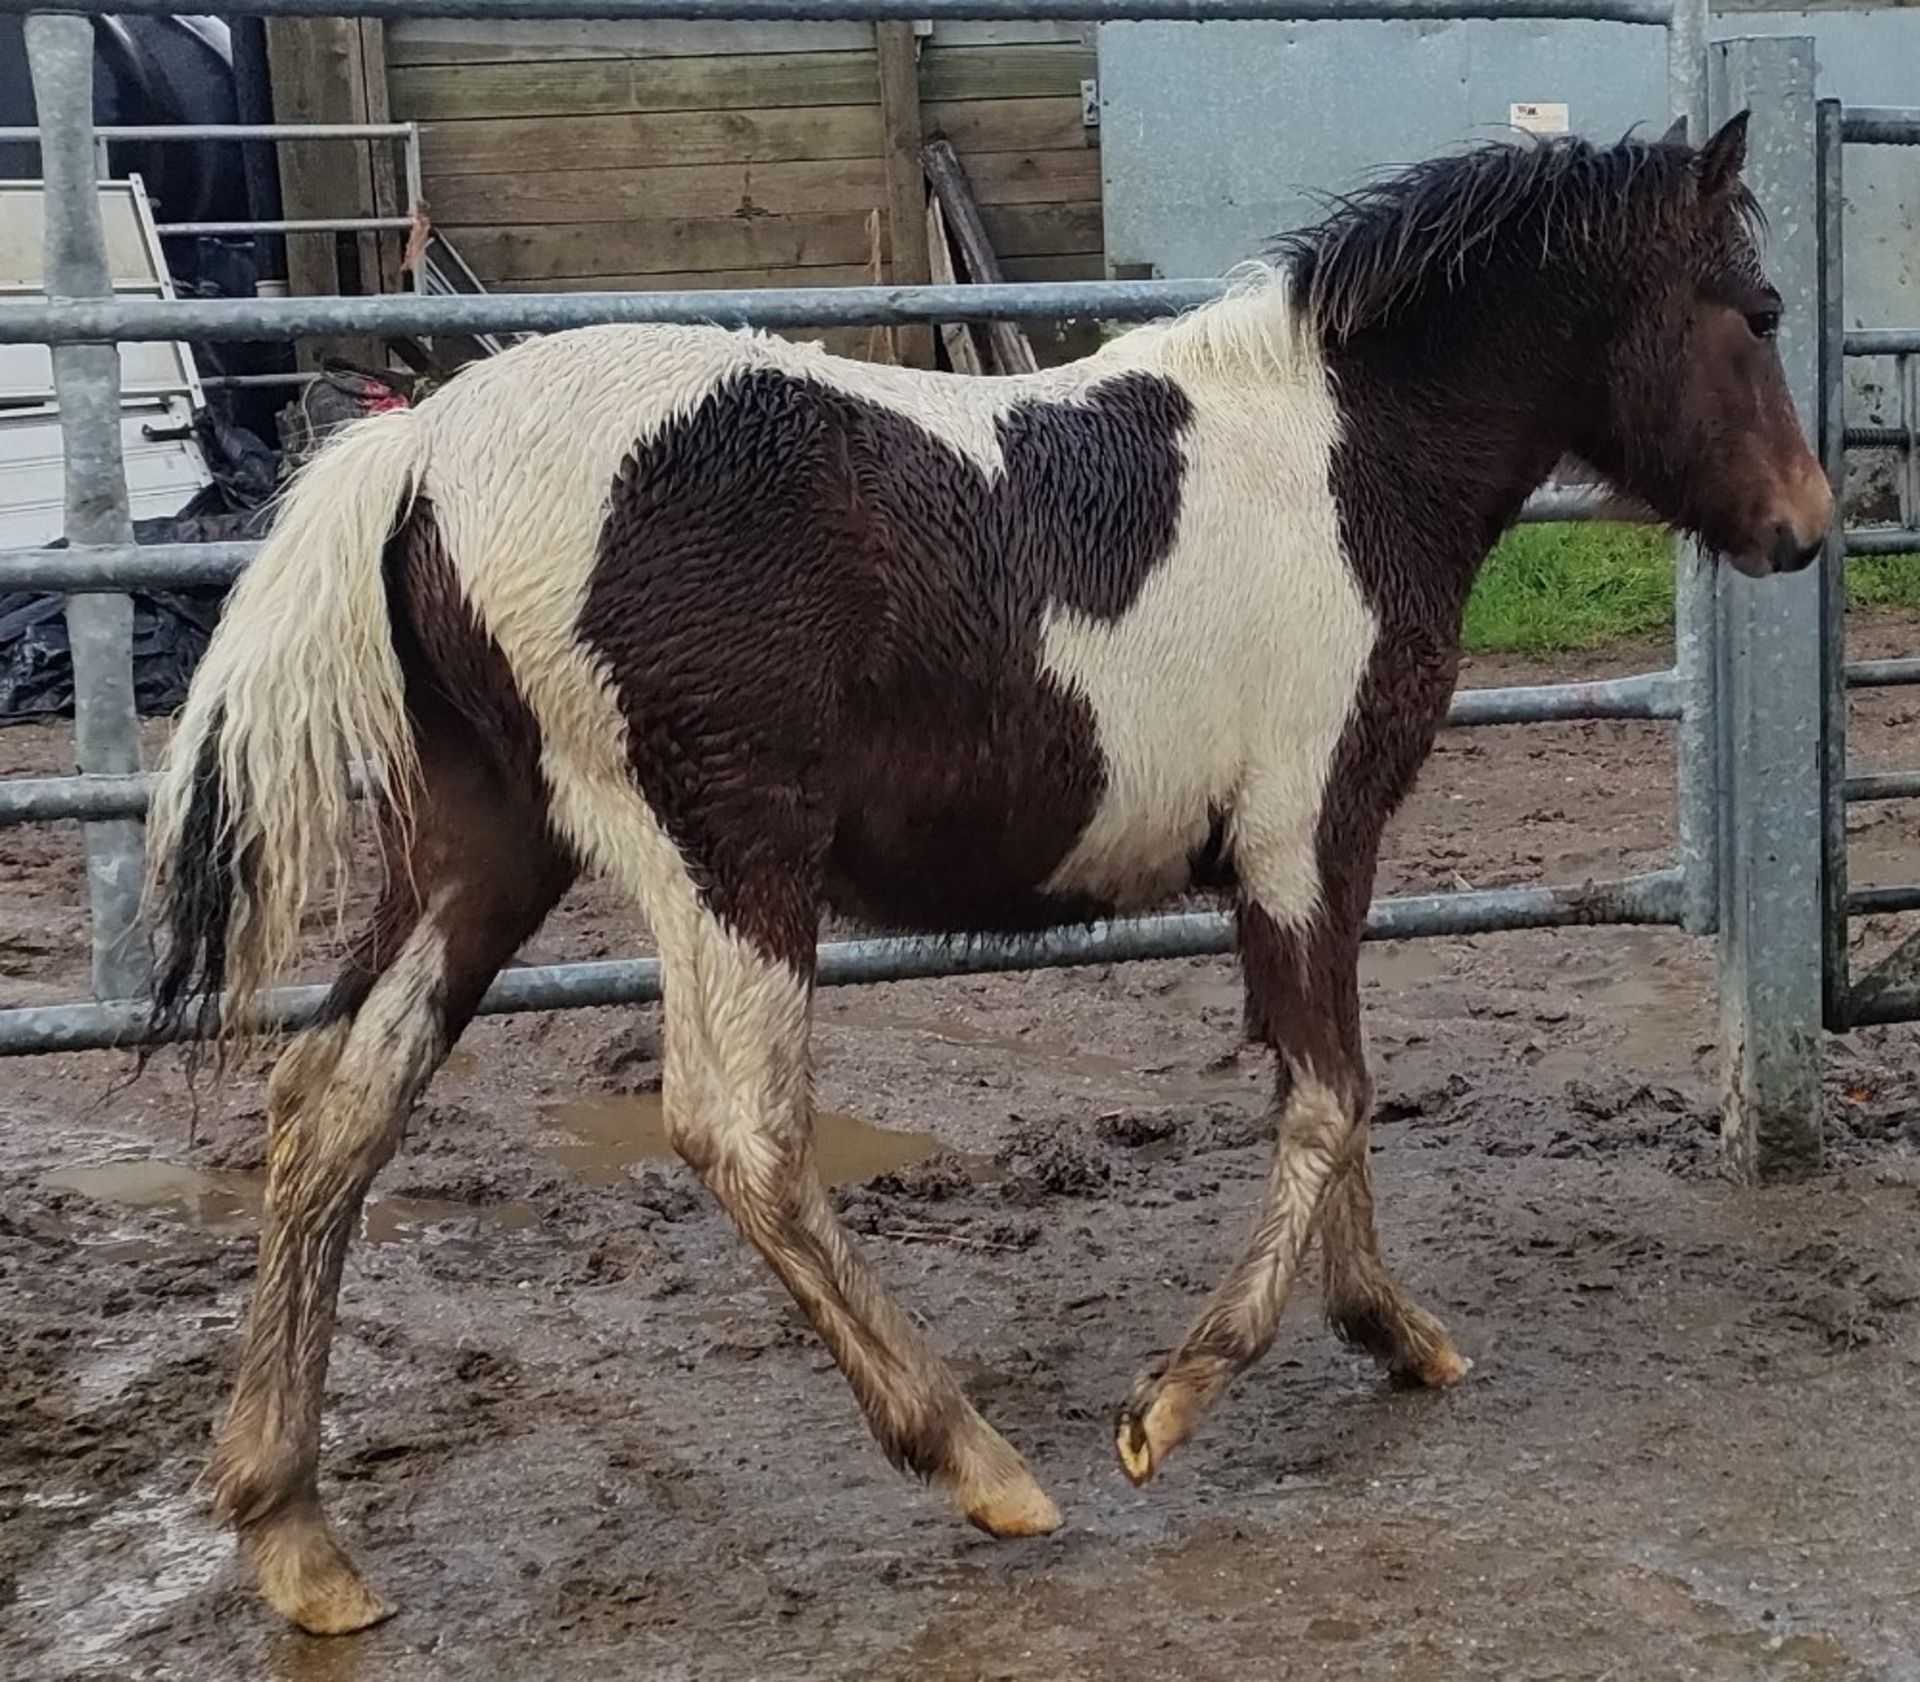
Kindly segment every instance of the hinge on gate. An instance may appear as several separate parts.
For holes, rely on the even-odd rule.
[[[1099,108],[1099,92],[1097,78],[1085,78],[1080,83],[1080,91],[1083,126],[1087,128],[1098,128],[1100,121]]]

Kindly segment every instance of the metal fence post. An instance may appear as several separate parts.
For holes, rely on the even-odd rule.
[[[1683,925],[1691,934],[1712,934],[1718,919],[1718,843],[1716,687],[1716,597],[1711,567],[1690,538],[1675,538],[1675,665],[1683,695],[1682,716],[1675,740],[1679,860],[1683,876]],[[1709,0],[1676,0],[1667,33],[1669,102],[1673,116],[1685,118],[1689,137],[1697,145],[1704,139],[1708,115],[1707,73]]]
[[[1718,578],[1721,856],[1719,956],[1724,1145],[1729,1169],[1749,1180],[1795,1175],[1817,1168],[1821,1153],[1822,965],[1822,574],[1817,567],[1787,578],[1746,579],[1723,567]],[[1781,350],[1793,399],[1809,431],[1819,414],[1820,257],[1814,44],[1803,38],[1743,38],[1714,44],[1709,53],[1710,113],[1716,122],[1744,109],[1750,112],[1748,177],[1769,220],[1768,266],[1785,303]]]
[[[1827,554],[1822,557],[1823,743],[1823,1019],[1828,1029],[1843,1032],[1851,1023],[1853,991],[1849,950],[1847,784],[1849,706],[1846,667],[1846,551],[1844,518],[1837,518]],[[1847,375],[1845,359],[1843,106],[1838,99],[1823,99],[1817,105],[1820,233],[1819,430],[1822,459],[1835,497],[1845,497],[1847,471],[1846,431]]]
[[[23,25],[40,125],[45,219],[45,289],[50,299],[109,299],[113,295],[99,199],[93,115],[93,25],[83,16],[32,15]],[[51,353],[65,461],[65,535],[74,547],[129,544],[133,539],[121,444],[120,361],[115,344],[57,345]],[[140,741],[132,672],[133,603],[127,595],[70,596],[66,608],[74,679],[76,760],[85,773],[126,774],[140,770]],[[137,819],[90,822],[84,830],[92,926],[92,982],[96,998],[125,1000],[145,993],[150,978],[148,951],[139,926],[144,828]]]

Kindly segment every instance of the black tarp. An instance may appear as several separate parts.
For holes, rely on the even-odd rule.
[[[215,480],[174,516],[134,521],[135,539],[142,543],[228,541],[258,537],[277,478],[276,455],[256,438],[203,409],[195,417],[195,435]],[[63,600],[59,594],[0,593],[0,725],[73,714],[73,679]],[[144,716],[176,709],[216,622],[224,592],[217,591],[137,593],[134,597],[134,676],[137,707]]]

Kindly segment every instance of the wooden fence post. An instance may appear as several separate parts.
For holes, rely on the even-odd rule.
[[[921,156],[923,139],[916,36],[911,21],[881,21],[874,24],[885,155],[891,278],[895,285],[926,285],[931,278],[930,257],[927,241],[926,196]],[[898,361],[908,366],[925,368],[934,365],[932,326],[907,326],[895,330]]]

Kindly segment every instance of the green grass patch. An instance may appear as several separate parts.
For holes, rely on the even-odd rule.
[[[1671,539],[1660,529],[1626,526],[1555,524],[1521,526],[1510,532],[1485,563],[1468,604],[1465,619],[1465,647],[1476,652],[1548,653],[1592,649],[1620,640],[1656,635],[1672,624],[1674,573]]]
[[[1671,540],[1663,530],[1644,527],[1568,524],[1520,526],[1510,533],[1488,559],[1470,598],[1465,619],[1465,646],[1472,651],[1541,654],[1595,649],[1625,639],[1656,637],[1670,632],[1673,614],[1674,573]],[[1920,610],[1920,555],[1857,558],[1847,563],[1849,604],[1856,609]]]
[[[1920,555],[1858,557],[1847,562],[1848,594],[1850,607],[1920,609]]]

